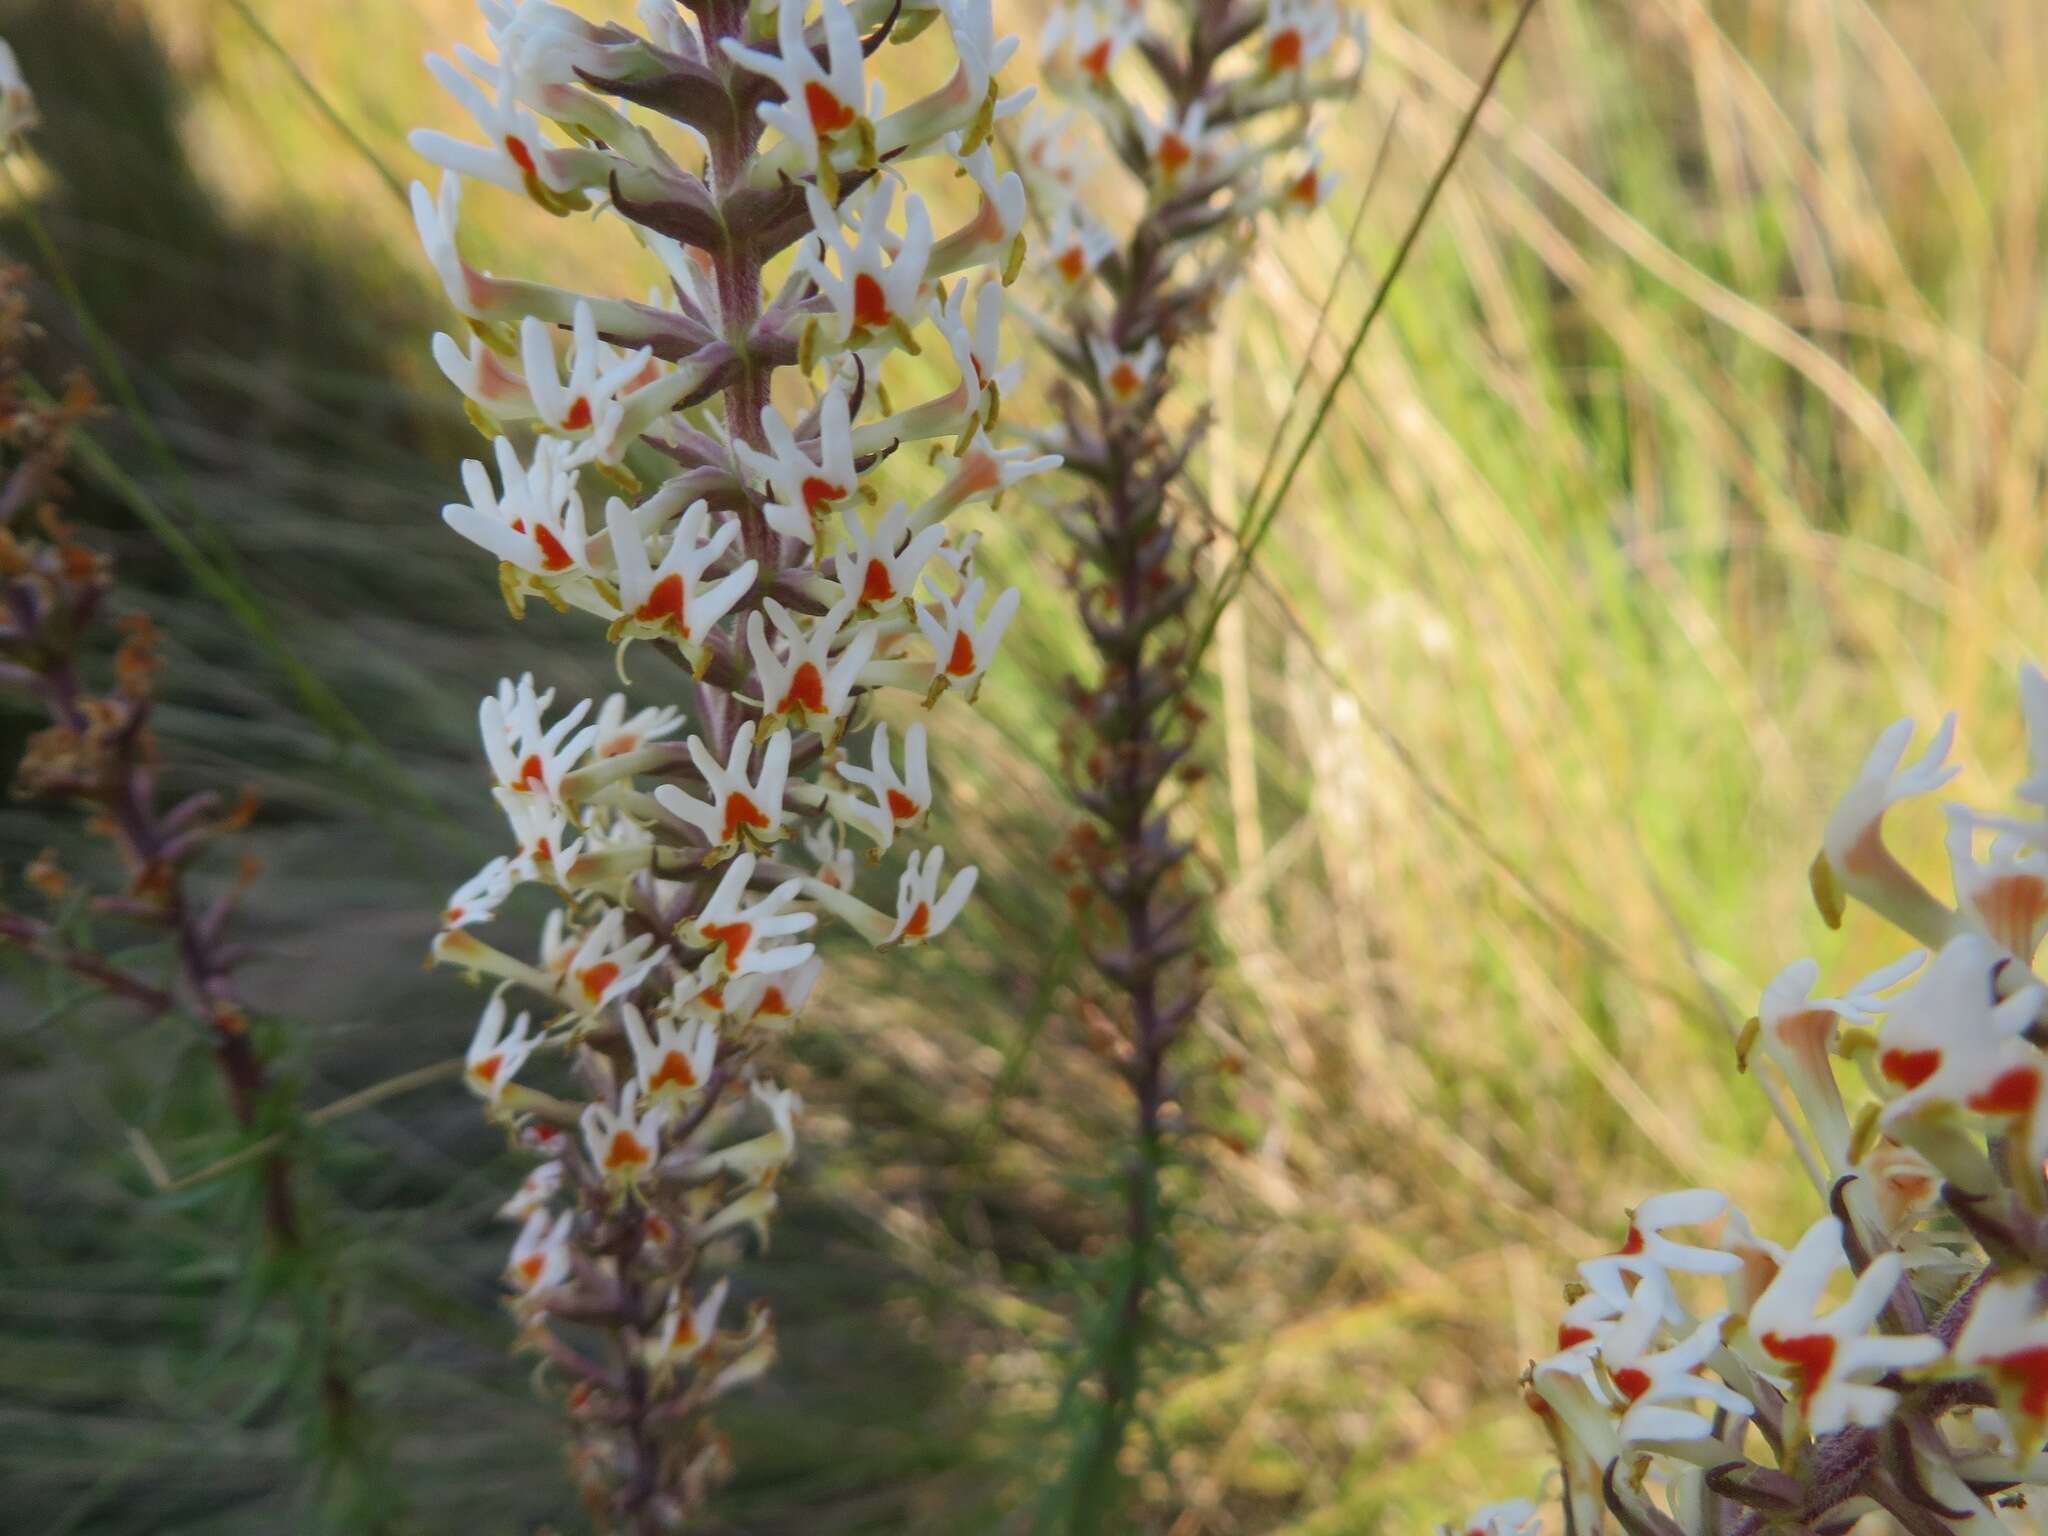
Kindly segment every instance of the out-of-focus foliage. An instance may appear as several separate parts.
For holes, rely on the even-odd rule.
[[[1826,805],[1884,719],[1958,705],[1988,785],[2012,777],[2011,663],[2040,637],[2043,519],[2048,15],[2027,0],[1930,7],[1913,0],[1547,0],[1322,440],[1214,657],[1218,772],[1193,795],[1221,883],[1229,957],[1205,1025],[1240,1107],[1187,1206],[1190,1353],[1152,1406],[1163,1448],[1145,1475],[1156,1531],[1319,1534],[1432,1521],[1537,1473],[1541,1448],[1513,1387],[1572,1259],[1603,1247],[1647,1189],[1711,1182],[1768,1220],[1784,1152],[1730,1045],[1765,976],[1808,949],[1836,976],[1885,958],[1874,926],[1826,937],[1800,879]],[[259,593],[291,651],[324,676],[378,744],[337,750],[279,665],[163,554],[101,478],[79,512],[109,527],[169,633],[166,753],[264,793],[263,959],[245,978],[313,1105],[460,1050],[473,998],[417,966],[436,904],[482,854],[473,700],[497,676],[531,666],[569,689],[602,687],[604,660],[543,611],[512,632],[435,516],[474,437],[429,375],[423,338],[443,317],[396,199],[229,0],[21,0],[0,17],[49,119],[19,177],[179,456],[173,478],[117,418],[100,436],[143,489]],[[802,1198],[763,1271],[784,1326],[784,1366],[731,1416],[742,1473],[726,1512],[745,1531],[991,1531],[1024,1507],[1061,1362],[1062,1265],[1094,1244],[1072,1184],[1100,1174],[1121,1105],[1063,991],[1072,949],[1045,859],[1060,801],[1044,774],[1074,647],[1042,559],[1044,510],[1011,501],[990,526],[992,552],[1038,590],[950,757],[985,765],[938,831],[985,866],[974,931],[874,995],[843,981],[799,1043],[822,1136],[790,1185]],[[16,972],[0,995],[0,1409],[10,1516],[32,1531],[265,1533],[298,1528],[309,1462],[278,1409],[285,1322],[244,1308],[236,1179],[155,1198],[125,1136],[135,1126],[178,1173],[231,1148],[207,1063],[180,1039]],[[381,1416],[402,1530],[575,1529],[546,1416],[505,1361],[493,1282],[508,1233],[489,1217],[507,1171],[447,1085],[306,1131],[304,1153],[354,1306],[363,1392]],[[1267,250],[1212,343],[1219,426],[1200,473],[1226,526],[1251,485],[1387,124],[1396,136],[1330,327],[1342,338],[1450,134],[1506,7],[1405,0],[1377,11],[1369,95],[1326,144],[1345,179],[1319,225]],[[247,1],[339,118],[406,177],[404,127],[452,119],[417,57],[475,24],[465,0]],[[500,270],[577,259],[579,230],[536,214],[477,256]],[[9,807],[0,828],[6,877],[64,829]],[[52,361],[83,352],[63,303],[43,293]],[[9,191],[0,241],[33,257]]]

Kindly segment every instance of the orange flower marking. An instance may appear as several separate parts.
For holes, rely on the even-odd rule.
[[[777,713],[788,713],[799,706],[809,714],[820,715],[826,713],[823,677],[815,664],[805,660],[797,669],[784,696],[776,706]]]
[[[1155,157],[1161,169],[1170,175],[1178,172],[1192,159],[1193,150],[1177,133],[1169,132],[1163,136],[1157,149]]]
[[[521,138],[509,135],[504,142],[507,153],[527,176],[537,176],[537,166],[531,151]]]
[[[545,525],[534,528],[534,537],[541,552],[544,569],[551,572],[567,569],[574,564],[574,560],[558,538]]]
[[[725,998],[721,987],[712,987],[706,989],[699,995],[702,1002],[708,1007],[719,1012],[723,1012],[726,1006]]]
[[[876,330],[887,326],[894,317],[881,284],[873,275],[864,272],[856,275],[853,282],[854,316],[858,325],[870,330]]]
[[[1837,1345],[1833,1336],[1824,1333],[1786,1338],[1772,1332],[1765,1332],[1759,1341],[1772,1357],[1786,1363],[1797,1384],[1802,1410],[1809,1409],[1813,1398],[1819,1389],[1833,1360]]]
[[[781,1017],[791,1016],[792,1011],[779,986],[770,985],[765,991],[756,1010],[756,1016]]]
[[[1303,41],[1298,30],[1290,28],[1275,35],[1268,44],[1268,69],[1275,72],[1296,68],[1300,64],[1303,51]]]
[[[564,418],[564,427],[569,430],[586,430],[592,425],[593,413],[590,403],[585,396],[577,396]]]
[[[913,821],[922,809],[916,801],[902,791],[892,788],[887,791],[886,802],[892,816],[897,823]]]
[[[1645,1251],[1645,1239],[1639,1229],[1631,1225],[1623,1246],[1617,1252],[1622,1255],[1638,1255]]]
[[[822,507],[843,498],[847,493],[847,488],[817,476],[805,478],[801,486],[801,494],[806,510],[814,519]]]
[[[752,932],[751,923],[704,924],[700,930],[714,946],[722,945],[725,950],[725,967],[729,973],[736,970],[751,940]],[[722,997],[717,1005],[722,1010],[724,1005]]]
[[[648,1090],[651,1094],[671,1085],[685,1090],[697,1087],[698,1079],[688,1060],[682,1052],[671,1050],[666,1055],[657,1071],[648,1083]]]
[[[1079,58],[1079,65],[1090,76],[1098,80],[1104,77],[1110,59],[1111,49],[1111,40],[1106,38],[1101,40]]]
[[[1650,1387],[1651,1379],[1647,1372],[1635,1367],[1625,1367],[1612,1374],[1615,1384],[1629,1401],[1633,1402],[1640,1398]]]
[[[1967,1102],[1970,1108],[1982,1113],[2000,1115],[2016,1115],[2032,1112],[2039,1097],[2040,1077],[2036,1068],[2023,1066],[2014,1068],[2001,1075],[1982,1093],[1972,1096]]]
[[[471,1075],[480,1082],[487,1084],[494,1083],[503,1065],[503,1054],[495,1054],[479,1062],[470,1068]]]
[[[955,634],[946,669],[949,674],[957,677],[966,676],[974,672],[976,661],[975,648],[972,639],[964,629]]]
[[[819,82],[806,82],[804,90],[805,102],[814,130],[821,139],[840,131],[851,125],[855,118],[855,111]]]
[[[644,1166],[651,1160],[651,1154],[646,1146],[630,1132],[622,1129],[614,1132],[605,1157],[605,1169],[612,1172]]]
[[[685,600],[684,585],[680,573],[671,572],[654,585],[645,601],[636,611],[635,617],[646,623],[668,623],[685,639],[689,638],[689,631],[684,619]]]
[[[512,787],[519,790],[545,789],[545,772],[541,756],[536,753],[530,755],[520,766],[519,774]]]
[[[1880,1069],[1884,1077],[1909,1090],[1917,1087],[1935,1073],[1941,1065],[1942,1053],[1937,1049],[1910,1051],[1895,1048],[1884,1052],[1880,1059]]]
[[[2020,1388],[2022,1413],[2036,1419],[2048,1414],[2048,1347],[2035,1347],[1988,1359],[1985,1363],[1999,1375]]]
[[[864,575],[861,597],[864,603],[877,605],[890,601],[896,594],[893,580],[885,563],[879,559],[871,559]]]
[[[1084,250],[1077,244],[1060,253],[1055,260],[1055,264],[1062,277],[1069,283],[1077,283],[1081,281],[1086,272],[1086,259]]]
[[[743,792],[735,791],[727,796],[724,809],[723,838],[728,843],[738,836],[742,827],[765,828],[769,825],[769,819]]]
[[[908,939],[920,939],[928,936],[930,928],[930,908],[926,902],[920,901],[915,908],[900,937]]]
[[[1107,381],[1112,393],[1121,398],[1128,398],[1136,392],[1141,382],[1138,374],[1131,364],[1125,361],[1119,361],[1112,370]]]
[[[1561,1352],[1593,1338],[1592,1330],[1569,1324],[1560,1324],[1557,1334],[1557,1347]]]
[[[545,1256],[542,1252],[528,1255],[517,1262],[516,1270],[529,1288],[537,1281],[545,1265]]]
[[[604,961],[578,972],[578,980],[587,999],[594,1005],[606,990],[620,976],[621,968],[616,962]]]

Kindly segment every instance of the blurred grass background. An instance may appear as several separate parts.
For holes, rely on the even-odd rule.
[[[1188,796],[1221,897],[1219,985],[1202,1034],[1228,1089],[1202,1172],[1182,1187],[1188,1350],[1158,1383],[1144,1531],[1309,1536],[1413,1528],[1530,1487],[1543,1463],[1513,1378],[1549,1341],[1559,1281],[1652,1188],[1718,1183],[1783,1236],[1811,1209],[1754,1082],[1733,1075],[1731,1036],[1773,970],[1810,951],[1838,978],[1886,956],[1874,930],[1822,931],[1802,878],[1827,804],[1885,721],[1960,707],[1976,791],[2008,783],[2021,758],[2010,673],[2042,636],[2048,12],[2030,0],[1546,1],[1213,652],[1214,774]],[[238,570],[375,743],[337,747],[278,661],[198,590],[101,476],[82,499],[173,641],[167,735],[188,776],[258,786],[262,957],[246,981],[309,1105],[460,1052],[476,998],[418,965],[439,899],[498,842],[474,747],[473,700],[500,674],[529,667],[571,690],[605,688],[609,658],[586,626],[539,611],[517,628],[435,514],[476,442],[424,350],[445,315],[399,204],[334,119],[407,178],[406,127],[452,122],[418,56],[482,30],[466,0],[247,1],[326,106],[226,0],[6,0],[0,16],[49,119],[20,180],[176,453],[171,475],[117,416],[100,436],[143,493]],[[991,546],[1028,605],[979,715],[941,711],[944,837],[985,866],[972,932],[870,991],[853,956],[796,1044],[815,1129],[774,1252],[741,1273],[782,1315],[784,1363],[728,1415],[743,1473],[722,1507],[735,1532],[1020,1531],[1044,1467],[1077,1264],[1115,1223],[1092,1181],[1113,1168],[1124,1103],[1081,1024],[1056,877],[1058,680],[1073,660],[1048,509],[1017,500],[989,522]],[[150,1029],[17,969],[0,992],[0,1471],[12,1529],[104,1533],[311,1530],[310,1456],[291,1430],[289,1322],[252,1302],[238,1182],[151,1197],[128,1127],[182,1172],[230,1151],[209,1063],[173,1020]],[[444,1083],[300,1135],[365,1399],[381,1436],[390,1530],[573,1530],[550,1418],[504,1347],[494,1281],[508,1233],[489,1215],[514,1173],[458,1088]],[[1372,10],[1378,53],[1365,95],[1325,137],[1344,179],[1324,216],[1267,241],[1189,384],[1217,390],[1220,418],[1201,474],[1227,527],[1256,477],[1382,136],[1395,138],[1311,376],[1325,378],[1507,18],[1503,4],[1401,0]],[[502,271],[595,263],[578,230],[476,198],[477,253]],[[8,882],[65,821],[9,806],[0,841]],[[84,351],[75,317],[43,290],[52,364]],[[0,242],[34,259],[11,198]],[[1031,0],[997,10],[1029,36]]]

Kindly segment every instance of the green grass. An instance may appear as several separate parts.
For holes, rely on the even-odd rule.
[[[1224,958],[1201,1054],[1243,1062],[1210,1114],[1250,1144],[1186,1181],[1190,1351],[1157,1386],[1146,1531],[1312,1534],[1416,1527],[1529,1487],[1541,1464],[1513,1379],[1550,1331],[1558,1281],[1650,1189],[1716,1181],[1782,1234],[1809,1215],[1755,1082],[1733,1075],[1731,1036],[1773,970],[1809,950],[1838,978],[1883,957],[1870,930],[1824,933],[1802,878],[1828,802],[1889,718],[1960,707],[1977,788],[2012,776],[2011,666],[2042,643],[2043,336],[2046,16],[2024,1],[1542,2],[1523,51],[1321,432],[1210,658],[1216,770],[1186,807],[1221,886]],[[473,440],[424,354],[445,319],[389,192],[232,10],[193,0],[40,2],[6,24],[50,116],[32,194],[180,460],[170,478],[118,417],[101,434],[126,473],[201,540],[213,528],[280,629],[441,817],[399,813],[257,648],[102,485],[87,501],[172,636],[176,760],[264,790],[261,960],[248,977],[311,1104],[458,1051],[474,998],[418,966],[435,904],[496,837],[474,758],[473,698],[499,674],[532,666],[569,688],[603,688],[609,659],[586,628],[540,612],[515,629],[434,516]],[[729,1416],[743,1470],[725,1514],[746,1532],[1014,1530],[1044,1478],[1042,1429],[1068,1357],[1072,1264],[1096,1252],[1113,1220],[1091,1183],[1111,1161],[1122,1102],[1055,967],[1063,908],[1042,854],[1063,818],[1051,779],[1060,675],[1074,662],[1047,509],[1015,502],[989,523],[989,544],[1028,602],[981,715],[943,714],[947,837],[985,865],[971,930],[880,991],[850,965],[799,1047],[817,1130],[775,1251],[749,1274],[782,1315],[783,1364]],[[137,1125],[177,1171],[229,1150],[206,1064],[171,1024],[146,1030],[22,976],[1,998],[0,1475],[25,1530],[243,1533],[299,1528],[311,1463],[282,1404],[288,1320],[249,1298],[239,1182],[153,1199],[124,1138]],[[573,1528],[548,1415],[508,1359],[492,1284],[505,1234],[488,1217],[509,1171],[460,1091],[443,1084],[334,1123],[305,1140],[396,1505],[419,1532]],[[1220,425],[1199,474],[1229,526],[1258,471],[1385,124],[1398,133],[1310,379],[1326,379],[1507,18],[1506,5],[1404,3],[1374,13],[1381,51],[1365,99],[1328,138],[1346,178],[1324,218],[1265,246],[1192,385],[1221,381]],[[459,0],[319,7],[250,0],[336,114],[405,176],[404,128],[445,118],[416,54],[476,27]],[[499,266],[567,259],[574,227],[496,221]],[[65,827],[12,809],[0,828],[8,868]],[[51,354],[78,343],[52,299]]]

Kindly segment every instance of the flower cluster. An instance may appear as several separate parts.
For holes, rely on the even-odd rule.
[[[2029,1526],[2021,1512],[2048,1482],[2048,1137],[2047,990],[2032,967],[2048,921],[2048,677],[2028,666],[2019,677],[2031,762],[2010,814],[1944,804],[1953,899],[1944,903],[1894,855],[1884,836],[1887,813],[1950,782],[1953,716],[1910,763],[1911,721],[1887,729],[1828,822],[1811,881],[1824,916],[1838,926],[1850,897],[1888,918],[1923,947],[1832,997],[1814,997],[1820,968],[1802,959],[1773,979],[1741,1041],[1740,1064],[1779,1074],[1800,1111],[1787,1125],[1828,1211],[1788,1249],[1759,1236],[1720,1193],[1690,1189],[1645,1200],[1615,1253],[1580,1264],[1551,1356],[1529,1367],[1528,1401],[1552,1435],[1563,1467],[1568,1530],[1597,1532],[1611,1514],[1624,1530],[1669,1533],[1841,1528],[1877,1509],[1911,1532]],[[1462,1528],[1517,1533],[1537,1518],[1529,1505],[1483,1510]]]
[[[1269,214],[1314,209],[1328,192],[1313,143],[1313,107],[1352,92],[1366,56],[1363,26],[1332,0],[1193,0],[1172,9],[1130,0],[1079,0],[1056,9],[1042,35],[1041,70],[1066,105],[1025,128],[1018,154],[1049,223],[1033,267],[1048,304],[1037,325],[1066,377],[1055,393],[1059,421],[1039,438],[1084,484],[1066,520],[1076,546],[1076,600],[1096,663],[1072,688],[1078,715],[1065,743],[1071,793],[1088,818],[1070,836],[1059,861],[1106,995],[1100,1012],[1119,1026],[1112,1049],[1136,1096],[1136,1137],[1127,1182],[1129,1242],[1111,1305],[1129,1336],[1143,1331],[1148,1291],[1163,1268],[1155,1180],[1178,1088],[1168,1061],[1204,996],[1199,954],[1204,901],[1183,888],[1188,845],[1172,835],[1161,801],[1176,777],[1199,772],[1189,761],[1202,715],[1191,701],[1190,617],[1200,588],[1179,480],[1201,426],[1169,425],[1162,412],[1181,344],[1204,333]],[[1139,1387],[1136,1347],[1103,1351],[1101,1431],[1074,1486],[1088,1489],[1112,1467]],[[1106,222],[1096,183],[1102,148],[1122,166],[1116,202],[1135,212]]]
[[[420,237],[467,334],[435,338],[435,357],[492,443],[492,463],[469,463],[448,526],[494,559],[513,615],[533,600],[598,618],[619,658],[667,657],[679,702],[563,701],[529,677],[506,682],[479,709],[485,751],[515,844],[451,896],[434,955],[496,984],[468,1054],[468,1083],[538,1165],[504,1210],[521,1227],[507,1270],[525,1337],[564,1388],[586,1500],[613,1529],[680,1529],[722,1474],[725,1453],[703,1410],[771,1359],[769,1323],[760,1307],[733,1317],[726,1280],[705,1281],[706,1246],[730,1233],[765,1235],[802,1106],[769,1072],[769,1046],[814,996],[821,915],[885,949],[937,939],[959,915],[977,879],[936,847],[908,851],[893,879],[877,867],[925,826],[935,794],[921,709],[976,694],[1018,605],[1016,592],[992,592],[954,515],[1058,461],[991,441],[1007,371],[999,358],[1003,277],[1022,260],[1023,187],[991,159],[994,126],[1024,105],[994,83],[1016,43],[995,35],[988,0],[783,0],[779,6],[641,0],[641,34],[537,0],[484,0],[491,50],[429,61],[480,135],[415,134],[414,147],[443,170],[439,191],[412,190]],[[609,213],[660,278],[644,299],[614,298],[481,271],[460,252],[460,205],[469,182],[484,182],[552,211]],[[867,61],[885,44],[921,34],[944,42],[945,79],[930,93],[890,110]],[[533,886],[557,898],[531,959],[480,936],[517,889]],[[894,409],[887,376],[917,351],[958,370],[946,391]],[[958,227],[940,230],[913,177],[944,186],[963,176],[974,204]],[[922,495],[884,496],[882,466],[900,453],[927,474]]]

